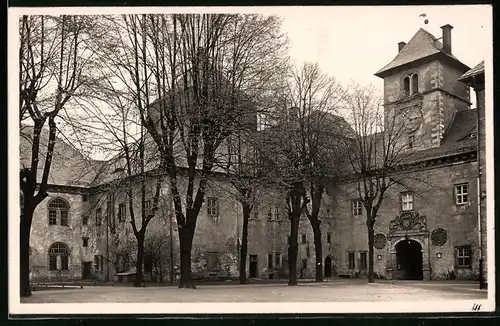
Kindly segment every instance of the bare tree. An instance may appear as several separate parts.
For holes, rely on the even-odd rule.
[[[374,262],[374,227],[379,210],[383,202],[388,189],[395,185],[400,185],[410,190],[409,182],[413,177],[407,173],[401,173],[404,168],[416,158],[413,148],[417,147],[422,136],[407,142],[407,131],[414,129],[414,122],[409,111],[388,108],[384,109],[381,99],[373,88],[356,85],[352,85],[345,102],[345,106],[353,131],[343,139],[344,151],[348,160],[349,177],[347,179],[355,182],[358,195],[366,211],[366,222],[368,234],[368,282],[374,282],[373,266]],[[428,182],[423,179],[419,182]]]
[[[217,153],[226,140],[237,130],[255,125],[255,111],[249,99],[255,94],[247,94],[247,90],[252,90],[250,67],[262,67],[269,56],[263,51],[260,57],[252,57],[256,62],[247,62],[248,70],[244,70],[245,65],[236,63],[238,56],[234,51],[235,35],[241,34],[238,24],[242,20],[240,15],[132,15],[119,18],[112,17],[113,24],[117,29],[116,46],[109,49],[109,54],[113,59],[114,73],[136,100],[136,107],[143,124],[156,145],[162,168],[169,178],[169,186],[173,199],[180,244],[181,278],[179,287],[194,288],[191,278],[191,250],[197,218],[203,203],[208,179],[215,165]],[[264,30],[260,34],[252,32],[245,34],[250,39],[265,36],[268,31]],[[255,49],[263,49],[265,44],[261,43]],[[240,42],[249,42],[242,38]],[[238,55],[249,55],[243,52]]]
[[[68,114],[67,110],[72,99],[84,95],[85,90],[96,85],[96,81],[92,74],[92,68],[95,61],[92,37],[98,37],[98,30],[93,29],[93,17],[71,16],[23,16],[20,21],[19,76],[19,101],[21,137],[29,138],[31,142],[31,164],[20,169],[20,187],[22,192],[24,205],[20,225],[20,291],[22,297],[31,295],[29,280],[29,247],[31,227],[34,210],[48,195],[47,186],[56,140],[56,135],[59,129],[57,120]],[[48,143],[46,148],[41,145],[41,134],[48,124]],[[41,177],[37,174],[41,164],[43,171]],[[25,129],[27,124],[33,125],[33,129]]]
[[[342,98],[343,94],[341,87],[334,79],[322,73],[317,64],[306,63],[299,69],[293,69],[288,76],[286,88],[279,98],[282,107],[273,112],[275,125],[263,132],[267,141],[268,147],[265,154],[271,167],[267,169],[277,176],[277,180],[284,192],[287,205],[287,209],[291,227],[288,252],[289,272],[289,285],[297,285],[298,230],[300,217],[306,213],[313,229],[316,255],[316,281],[322,281],[322,258],[320,210],[324,192],[328,182],[332,180],[336,172],[335,167],[335,162],[339,156],[335,144],[339,132],[346,127],[344,120],[335,115],[336,106]]]
[[[340,143],[340,138],[349,128],[345,120],[337,115],[339,111],[338,106],[345,93],[335,79],[321,72],[317,64],[306,63],[299,71],[294,71],[288,87],[286,102],[295,109],[296,119],[296,128],[293,132],[297,133],[299,145],[295,149],[301,154],[297,155],[303,160],[304,176],[304,202],[308,202],[304,210],[313,230],[315,249],[315,280],[319,282],[323,281],[321,221],[320,212],[326,187],[333,182],[340,171],[338,168],[342,159]]]

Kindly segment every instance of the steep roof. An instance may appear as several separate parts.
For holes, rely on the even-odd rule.
[[[100,161],[87,158],[76,148],[69,143],[69,141],[64,141],[59,133],[56,138],[52,162],[48,180],[49,184],[76,186],[90,186],[95,180],[98,174],[108,163],[105,161]],[[20,138],[20,167],[30,167],[31,163],[31,151],[33,131],[33,127],[29,126],[23,126]],[[41,182],[45,161],[46,150],[48,143],[49,132],[45,127],[40,134],[40,158],[38,166],[37,181]]]
[[[484,64],[484,60],[477,65],[462,75],[458,80],[464,82],[475,76],[477,76],[483,74],[484,74],[484,68],[485,70]]]
[[[464,70],[469,68],[458,60],[455,56],[444,52],[442,43],[434,36],[425,30],[420,28],[416,34],[412,38],[401,50],[391,62],[375,73],[375,75],[382,78],[388,75],[391,70],[421,59],[427,58],[434,55],[441,54],[455,61],[463,66]]]

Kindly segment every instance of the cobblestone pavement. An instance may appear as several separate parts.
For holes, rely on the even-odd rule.
[[[477,283],[441,282],[431,282],[379,281],[370,285],[364,280],[347,280],[319,283],[304,283],[294,287],[290,287],[285,284],[222,285],[201,285],[196,289],[181,289],[174,287],[150,287],[138,288],[121,286],[91,287],[64,289],[53,289],[41,291],[34,291],[31,297],[22,299],[21,303],[92,303],[102,302],[106,303],[191,302],[350,302],[405,301],[446,300],[464,300],[487,299],[487,291],[478,289]]]

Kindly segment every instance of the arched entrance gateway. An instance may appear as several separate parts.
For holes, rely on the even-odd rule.
[[[413,240],[402,240],[396,244],[396,258],[398,273],[400,279],[411,280],[423,280],[423,263],[422,246],[417,241]]]
[[[324,266],[324,277],[327,278],[332,277],[333,275],[333,260],[331,256],[327,256],[325,259]]]
[[[418,280],[429,280],[431,275],[430,261],[429,256],[429,234],[425,217],[414,211],[403,211],[390,222],[389,229],[387,236],[387,249],[386,274],[389,279]]]

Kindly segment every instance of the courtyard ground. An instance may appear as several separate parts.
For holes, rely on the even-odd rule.
[[[198,285],[198,289],[180,289],[176,287],[148,287],[138,288],[127,286],[86,286],[82,288],[48,289],[41,291],[34,291],[31,297],[21,299],[21,303],[142,303],[175,302],[349,302],[408,301],[459,300],[477,300],[487,299],[487,291],[479,290],[477,282],[441,281],[380,281],[370,284],[365,280],[355,280],[332,280],[321,283],[301,283],[297,286],[291,288],[285,284],[260,284],[238,285],[229,284],[213,285]]]

